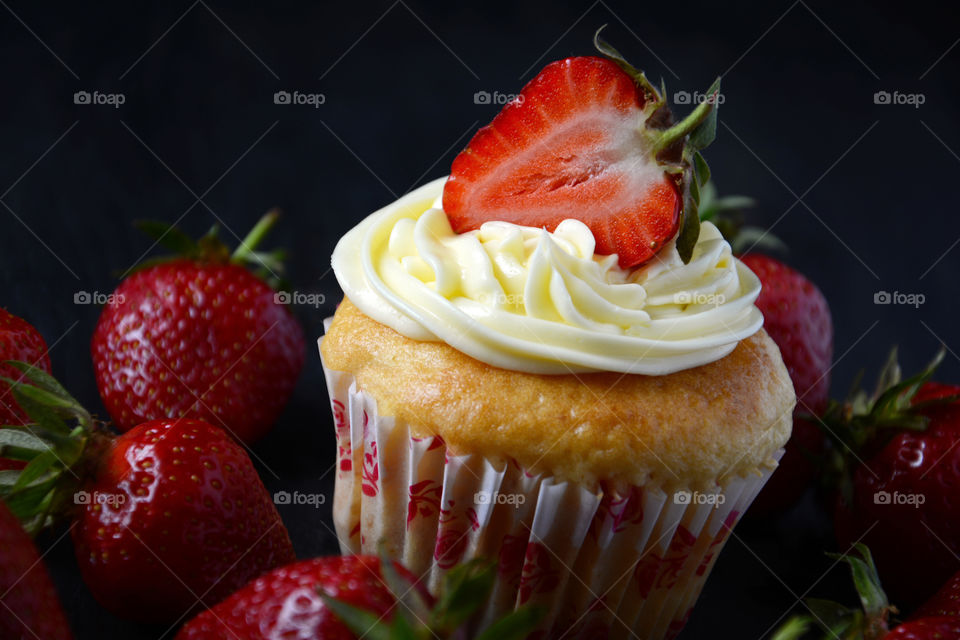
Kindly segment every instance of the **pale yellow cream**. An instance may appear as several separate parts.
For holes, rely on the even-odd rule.
[[[367,217],[340,240],[332,257],[334,272],[347,297],[365,314],[412,339],[444,342],[491,366],[542,374],[602,371],[662,375],[716,361],[761,327],[763,318],[754,303],[760,291],[760,281],[747,267],[733,257],[730,247],[713,224],[704,223],[690,263],[684,265],[672,244],[665,246],[651,262],[633,271],[620,269],[616,256],[594,255],[595,241],[588,227],[577,220],[565,220],[553,231],[491,221],[475,231],[455,235],[439,202],[445,180],[441,177]]]

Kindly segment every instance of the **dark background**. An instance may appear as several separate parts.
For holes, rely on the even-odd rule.
[[[269,207],[280,206],[286,216],[268,243],[289,247],[294,288],[327,295],[324,306],[295,309],[312,341],[340,296],[328,259],[338,237],[367,214],[429,179],[443,175],[472,132],[495,115],[497,106],[474,104],[475,91],[514,93],[547,61],[589,51],[593,30],[609,22],[606,38],[653,78],[665,78],[669,92],[704,90],[715,76],[723,75],[719,138],[707,152],[720,193],[744,193],[759,200],[750,222],[770,227],[792,247],[787,260],[817,282],[832,305],[836,328],[834,394],[841,394],[858,368],[879,366],[889,345],[899,343],[906,370],[921,366],[943,340],[950,350],[941,377],[960,381],[955,325],[960,230],[955,187],[960,169],[957,105],[960,27],[949,6],[920,2],[890,6],[832,2],[690,3],[593,2],[479,3],[367,2],[246,4],[212,1],[157,3],[51,3],[0,1],[0,68],[4,89],[0,105],[0,304],[35,324],[50,343],[54,371],[79,398],[102,413],[89,358],[89,342],[100,308],[73,303],[76,291],[110,293],[123,272],[152,247],[129,223],[141,217],[175,222],[196,235],[217,221],[234,244]],[[845,596],[846,575],[821,553],[830,546],[829,526],[810,495],[800,508],[774,522],[746,522],[728,544],[683,637],[761,638],[804,594]],[[331,491],[333,434],[319,360],[313,343],[299,387],[280,424],[253,452],[269,490]],[[138,627],[113,618],[94,602],[77,576],[70,544],[57,533],[40,540],[78,638],[159,638],[168,630]],[[336,551],[328,505],[280,507],[300,557]],[[275,105],[272,94],[280,90],[325,94],[323,106]],[[74,104],[73,94],[79,90],[124,94],[123,106]],[[921,307],[873,304],[880,290],[925,294]],[[922,106],[874,104],[876,91],[923,94]]]

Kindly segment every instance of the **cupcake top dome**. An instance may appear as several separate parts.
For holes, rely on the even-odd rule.
[[[795,399],[792,384],[775,344],[762,329],[739,343],[728,356],[712,363],[661,377],[607,372],[559,375],[534,374],[492,367],[442,342],[412,340],[365,314],[346,297],[320,345],[325,365],[330,369],[350,372],[358,387],[376,399],[379,413],[405,423],[414,437],[441,436],[452,454],[478,454],[493,460],[515,460],[523,469],[589,485],[619,486],[644,484],[671,487],[708,487],[732,477],[755,473],[772,462],[769,456],[789,439]]]

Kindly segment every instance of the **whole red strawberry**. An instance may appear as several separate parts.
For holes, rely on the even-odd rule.
[[[69,640],[72,636],[69,627],[52,583],[33,543],[14,516],[0,500],[0,639],[40,638],[47,640]]]
[[[146,422],[116,439],[105,452],[92,480],[84,486],[86,502],[80,509],[72,534],[76,555],[85,581],[99,602],[119,615],[159,621],[173,620],[190,610],[200,597],[207,605],[218,602],[255,576],[294,559],[290,539],[270,498],[245,451],[219,428],[197,420],[166,420]]]
[[[304,640],[348,640],[356,638],[434,638],[473,637],[477,640],[519,640],[528,636],[542,616],[542,612],[526,608],[519,609],[478,635],[465,635],[470,616],[482,607],[493,586],[494,566],[479,559],[457,566],[448,573],[435,603],[421,581],[395,561],[385,561],[373,556],[357,555],[315,558],[279,568],[253,581],[213,608],[200,614],[181,629],[175,640],[270,640],[281,638]]]
[[[699,184],[707,181],[708,171],[698,152],[713,140],[716,127],[715,99],[705,100],[686,118],[675,125],[664,95],[598,36],[594,44],[605,57],[572,57],[549,64],[485,127],[481,128],[454,161],[443,194],[443,207],[455,232],[477,229],[486,221],[503,221],[552,230],[566,218],[578,219],[591,228],[599,255],[618,254],[620,267],[629,268],[645,263],[679,233],[676,246],[684,262],[689,259],[698,234]],[[714,98],[719,90],[719,79],[706,93]]]
[[[47,345],[39,332],[26,321],[0,308],[0,377],[18,379],[21,375],[19,371],[3,362],[10,360],[25,361],[49,373],[51,368]],[[9,391],[9,385],[0,380],[0,425],[23,425],[26,415],[14,400]]]
[[[837,559],[849,564],[861,607],[849,608],[834,602],[810,598],[805,602],[805,608],[812,616],[803,615],[793,617],[772,636],[778,640],[790,640],[810,637],[808,632],[810,624],[814,622],[822,629],[824,640],[842,638],[865,640],[960,640],[960,617],[950,614],[939,614],[919,613],[905,622],[899,623],[894,619],[899,610],[889,603],[870,550],[864,544],[856,543],[847,554],[828,554]],[[956,597],[956,584],[944,586],[944,592],[950,592]],[[947,610],[956,611],[955,603]],[[935,609],[935,602],[929,602],[930,607]]]
[[[740,258],[760,279],[763,287],[756,303],[764,316],[764,328],[778,346],[793,382],[797,397],[793,433],[778,468],[755,501],[751,510],[761,514],[791,506],[810,485],[817,472],[808,455],[822,451],[824,437],[818,426],[799,416],[806,414],[818,415],[824,411],[828,401],[833,344],[833,326],[829,305],[820,290],[802,274],[771,257],[759,254],[749,254]]]
[[[48,525],[59,516],[73,520],[72,537],[82,576],[98,602],[118,616],[148,622],[173,622],[200,605],[212,605],[254,577],[294,559],[292,544],[274,505],[244,449],[223,430],[202,421],[187,419],[164,419],[147,422],[115,438],[96,426],[89,414],[53,378],[24,364],[18,364],[31,384],[17,384],[13,393],[21,398],[29,394],[43,409],[30,415],[38,424],[37,434],[49,434],[44,441],[31,432],[5,428],[0,431],[0,453],[8,453],[3,447],[30,461],[5,497],[31,533]]]
[[[380,559],[374,556],[348,556],[310,559],[278,568],[258,578],[209,611],[202,613],[184,627],[177,636],[178,640],[206,640],[242,638],[322,638],[331,640],[355,638],[353,634],[322,601],[320,592],[380,616],[387,616],[396,605],[396,601],[381,576]]]
[[[251,251],[277,217],[270,213],[255,229],[231,259],[225,247],[209,235],[196,245],[176,234],[177,243],[188,257],[165,262],[134,273],[120,284],[103,311],[94,334],[91,347],[98,387],[104,403],[118,429],[126,430],[148,419],[187,417],[203,419],[226,430],[246,444],[259,439],[272,427],[290,397],[304,361],[304,340],[299,324],[268,283],[244,267],[242,262],[261,261],[277,272],[280,261]]]
[[[835,465],[841,473],[834,520],[839,544],[861,539],[872,548],[878,567],[897,602],[910,607],[922,601],[956,571],[956,559],[960,549],[960,387],[929,382],[943,351],[921,375],[900,382],[894,359],[882,375],[877,392],[869,400],[862,395],[831,409],[824,418],[828,429],[838,441],[833,450]]]

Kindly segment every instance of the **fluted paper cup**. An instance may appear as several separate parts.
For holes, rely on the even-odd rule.
[[[457,564],[479,556],[497,561],[497,576],[490,601],[472,623],[477,632],[519,605],[532,604],[544,607],[548,613],[533,638],[674,638],[683,627],[728,534],[770,476],[783,450],[776,452],[767,468],[751,475],[718,481],[711,492],[638,486],[617,492],[529,473],[508,457],[498,460],[450,452],[440,436],[414,437],[407,425],[378,413],[376,400],[359,388],[353,375],[324,368],[336,427],[338,455],[333,514],[342,553],[377,553],[382,545],[435,592],[446,572]]]

